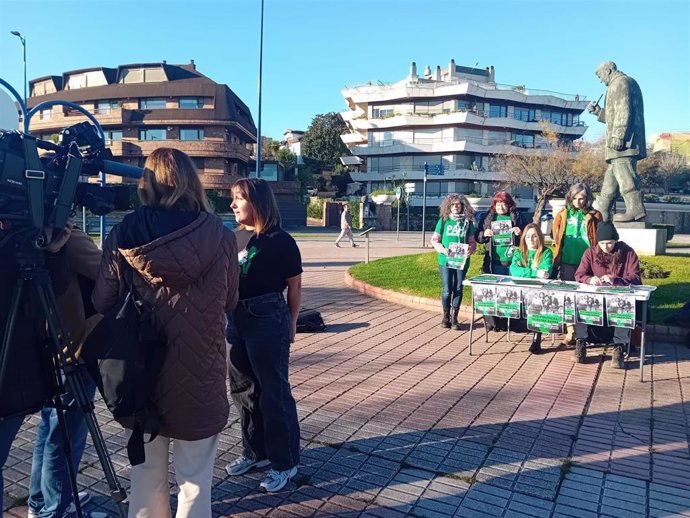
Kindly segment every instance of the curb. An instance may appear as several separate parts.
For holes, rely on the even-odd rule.
[[[346,270],[344,274],[344,279],[346,286],[365,295],[378,299],[383,300],[414,309],[442,314],[442,310],[438,299],[410,295],[373,286],[362,281],[356,279]],[[676,343],[688,343],[689,330],[681,327],[662,324],[647,324],[648,339],[652,340]],[[471,318],[472,311],[470,306],[462,305],[460,312],[465,318]]]

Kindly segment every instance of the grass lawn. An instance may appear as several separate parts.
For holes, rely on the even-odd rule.
[[[441,286],[435,252],[381,259],[366,264],[362,263],[351,267],[349,271],[355,278],[375,286],[413,295],[434,298],[440,298]],[[646,262],[670,272],[670,276],[664,279],[643,279],[644,284],[658,286],[653,294],[650,302],[652,323],[662,323],[667,316],[679,309],[690,299],[690,255],[679,254],[677,255],[651,256],[640,257]],[[471,259],[468,278],[479,274],[484,254],[475,253]],[[470,303],[471,292],[469,286],[463,289],[463,304]]]

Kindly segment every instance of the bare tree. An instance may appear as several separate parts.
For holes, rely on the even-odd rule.
[[[690,169],[685,157],[677,153],[666,151],[661,151],[653,153],[648,149],[648,158],[640,163],[638,167],[639,176],[643,187],[651,190],[657,188],[663,190],[666,194],[669,189],[669,184],[674,177]]]

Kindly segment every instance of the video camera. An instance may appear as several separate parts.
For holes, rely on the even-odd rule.
[[[80,175],[92,176],[102,172],[124,176],[137,177],[143,172],[140,168],[112,161],[113,155],[99,135],[95,126],[87,122],[82,122],[64,129],[59,135],[58,143],[40,140],[30,135],[16,131],[0,131],[0,229],[32,228],[36,230],[35,245],[41,249],[49,243],[43,231],[46,227],[62,230],[76,205],[84,206],[97,215],[104,215],[114,210],[126,210],[130,208],[130,190],[128,186],[104,187],[97,184],[80,182]],[[50,151],[41,158],[38,154],[38,148]]]

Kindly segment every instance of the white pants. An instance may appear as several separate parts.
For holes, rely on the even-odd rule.
[[[211,518],[211,494],[213,470],[219,435],[195,441],[173,440],[173,460],[175,476],[179,488],[176,518]],[[171,439],[159,435],[155,440],[145,445],[145,463],[132,467],[128,518],[171,518],[169,481],[168,480],[169,448]]]
[[[345,237],[349,238],[352,244],[355,244],[352,231],[350,228],[345,228],[347,229],[342,229],[340,234],[336,240],[336,244],[337,244]]]

